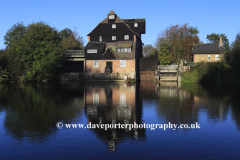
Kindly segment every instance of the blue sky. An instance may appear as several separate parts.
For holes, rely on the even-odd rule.
[[[147,0],[124,0],[118,1],[108,0],[104,1],[78,0],[34,0],[0,0],[0,49],[5,48],[4,41],[4,36],[10,27],[11,28],[15,23],[23,21],[25,25],[35,22],[41,21],[46,22],[52,27],[54,27],[60,31],[65,28],[69,28],[73,30],[76,28],[80,36],[84,38],[86,46],[87,40],[87,34],[95,28],[99,22],[106,18],[111,9],[122,19],[141,18],[146,18],[146,34],[141,36],[144,44],[154,44],[158,34],[169,26],[179,24],[189,23],[190,26],[197,27],[200,32],[198,35],[201,41],[207,44],[206,34],[217,33],[222,33],[226,34],[230,42],[233,42],[236,36],[240,31],[240,0],[203,0],[199,1],[187,0]]]

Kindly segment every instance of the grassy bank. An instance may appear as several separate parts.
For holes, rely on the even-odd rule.
[[[240,82],[239,79],[239,71],[233,68],[224,62],[208,63],[201,62],[196,66],[191,67],[191,69],[189,72],[183,73],[182,74],[181,78],[182,82]]]

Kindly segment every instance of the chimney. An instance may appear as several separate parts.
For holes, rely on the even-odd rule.
[[[219,46],[223,46],[222,37],[220,37]]]

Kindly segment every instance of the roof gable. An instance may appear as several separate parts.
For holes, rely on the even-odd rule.
[[[102,58],[100,59],[117,59],[117,58],[114,54],[114,53],[111,48],[107,48],[107,49],[104,53]]]

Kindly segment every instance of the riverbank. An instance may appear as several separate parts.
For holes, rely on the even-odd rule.
[[[226,63],[225,62],[207,63],[202,62],[195,66],[191,67],[191,69],[189,72],[183,73],[182,72],[181,78],[182,82],[240,82],[238,70],[232,67]]]

